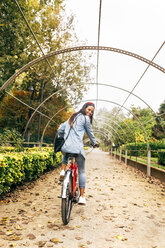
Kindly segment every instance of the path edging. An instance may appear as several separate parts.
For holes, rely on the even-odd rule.
[[[127,165],[129,165],[143,172],[143,173],[147,174],[147,165],[136,161],[132,160],[128,158],[127,159]],[[165,182],[165,171],[161,170],[162,169],[156,168],[151,166],[151,176],[156,178],[160,180],[161,182]],[[125,157],[121,157],[121,161],[125,163]],[[117,155],[116,153],[116,159],[120,160],[118,159],[120,159],[120,155]],[[113,158],[115,157],[113,156],[112,156]]]

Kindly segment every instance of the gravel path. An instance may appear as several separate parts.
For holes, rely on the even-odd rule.
[[[87,175],[87,181],[86,194],[87,206],[74,205],[72,209],[70,223],[66,226],[63,225],[61,219],[61,201],[58,197],[61,191],[61,186],[58,179],[60,169],[48,173],[33,183],[19,188],[8,197],[0,202],[0,247],[28,247],[32,248],[39,247],[79,248],[165,248],[165,187],[159,181],[147,178],[140,173],[122,163],[110,158],[108,153],[95,149],[87,157],[86,167]]]

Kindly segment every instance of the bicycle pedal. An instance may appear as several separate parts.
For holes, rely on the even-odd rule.
[[[58,198],[62,198],[62,196],[58,196]]]

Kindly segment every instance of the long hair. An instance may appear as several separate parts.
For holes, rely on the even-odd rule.
[[[88,103],[85,103],[79,111],[73,114],[72,115],[69,119],[69,123],[71,127],[73,127],[73,123],[76,116],[80,113],[84,115],[86,115],[86,112],[85,111],[88,106],[93,106],[95,109],[95,107],[94,103],[90,102],[86,102]],[[90,121],[92,125],[93,116],[93,115],[88,117],[90,117]]]

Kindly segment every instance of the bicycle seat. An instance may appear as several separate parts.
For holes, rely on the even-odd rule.
[[[80,154],[70,153],[66,153],[66,156],[71,157],[75,157],[75,158]]]

